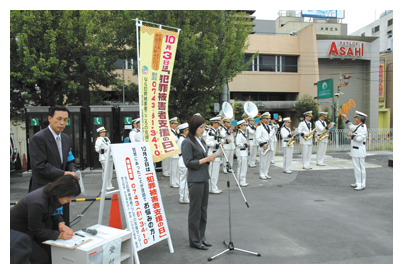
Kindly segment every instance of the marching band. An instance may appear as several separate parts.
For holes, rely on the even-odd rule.
[[[208,155],[221,150],[214,161],[210,163],[209,168],[210,179],[209,184],[209,192],[213,194],[219,194],[223,192],[218,187],[218,180],[220,172],[220,165],[223,165],[223,173],[228,174],[226,160],[223,156],[224,152],[232,169],[234,153],[237,159],[236,177],[241,187],[246,187],[250,184],[246,180],[248,167],[252,168],[256,167],[256,155],[259,150],[259,178],[263,180],[272,179],[269,174],[270,166],[273,162],[276,151],[277,134],[278,130],[283,152],[283,173],[292,174],[291,165],[297,136],[302,149],[302,169],[311,170],[310,163],[312,152],[313,140],[316,140],[317,145],[316,162],[318,166],[325,166],[324,162],[329,136],[333,130],[334,122],[329,125],[325,122],[328,112],[320,112],[319,120],[312,122],[312,109],[303,113],[304,118],[295,130],[291,129],[291,117],[271,119],[271,115],[268,111],[260,115],[260,121],[255,119],[258,114],[257,106],[248,101],[248,109],[244,105],[245,112],[235,128],[230,125],[233,114],[231,106],[225,106],[226,109],[217,116],[209,119],[210,123],[206,128],[202,138],[206,142],[208,149]],[[366,114],[356,111],[355,119],[356,125],[348,120],[346,114],[341,114],[350,130],[351,146],[351,156],[353,160],[356,182],[350,185],[356,190],[364,190],[366,185],[365,160],[366,153],[365,144],[367,129],[365,124]],[[170,187],[179,187],[179,203],[184,204],[189,203],[189,195],[187,187],[187,171],[180,154],[169,157],[168,167],[163,168],[163,172],[170,169],[170,174],[162,174],[170,177]],[[178,126],[179,122],[177,116],[170,120],[171,133],[181,152],[181,144],[186,138],[189,124],[185,123]],[[130,133],[130,142],[141,142],[140,118],[133,119],[133,129]],[[278,122],[283,122],[281,129]],[[197,113],[193,115],[201,115]]]

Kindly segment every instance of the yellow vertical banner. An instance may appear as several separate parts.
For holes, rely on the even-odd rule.
[[[168,112],[169,92],[178,40],[178,33],[153,27],[140,26],[140,64],[139,68],[141,95],[141,121],[143,136],[143,142],[149,142],[153,158],[153,162],[158,162],[170,156],[180,153],[170,129]]]

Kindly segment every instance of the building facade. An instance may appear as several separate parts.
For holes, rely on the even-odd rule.
[[[344,95],[338,97],[340,106],[352,99],[355,101],[357,110],[367,113],[369,117],[367,121],[368,127],[377,128],[378,124],[379,92],[378,94],[379,76],[379,38],[373,37],[317,34],[317,27],[316,23],[311,23],[290,35],[265,35],[257,33],[250,35],[250,45],[246,52],[246,60],[258,52],[258,56],[247,70],[238,75],[229,85],[231,100],[242,101],[251,100],[257,104],[261,112],[268,111],[272,113],[277,113],[283,117],[291,117],[294,127],[298,124],[301,117],[294,117],[294,105],[298,98],[306,94],[317,98],[317,86],[315,85],[318,81],[333,78],[335,94],[337,91],[341,75],[350,75],[351,79],[349,85],[341,88]],[[332,108],[332,103],[338,98],[328,98],[328,100],[318,101],[319,109]],[[354,116],[351,111],[348,115],[350,119]]]

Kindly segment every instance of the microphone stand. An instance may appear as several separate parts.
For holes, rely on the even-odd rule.
[[[209,258],[208,257],[208,261],[211,261],[221,255],[229,251],[235,250],[255,255],[260,257],[261,255],[262,254],[258,253],[241,249],[234,247],[234,245],[232,239],[232,235],[231,230],[232,232],[231,221],[231,209],[230,190],[230,186],[229,173],[227,173],[227,184],[228,194],[229,216],[229,241],[228,245],[224,239],[223,243],[228,247],[225,250]],[[238,187],[243,197],[247,207],[249,208],[248,202],[247,202],[239,183],[237,179],[226,155],[223,148],[221,147],[220,147],[226,160],[226,167],[229,172],[230,170],[234,177]]]

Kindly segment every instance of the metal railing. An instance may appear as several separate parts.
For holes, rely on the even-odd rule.
[[[370,128],[368,131],[366,143],[366,150],[393,150],[393,128],[385,129]],[[349,137],[350,129],[340,129],[336,131],[330,133],[326,152],[345,151],[350,151],[351,147],[351,141]],[[279,132],[277,134],[276,154],[283,154],[282,144],[282,140]],[[299,141],[300,136],[296,141],[294,145],[294,153],[297,153],[303,151]],[[313,138],[313,142],[312,153],[316,152],[317,147],[317,143],[315,138]],[[336,143],[336,141],[336,135],[338,139]]]

